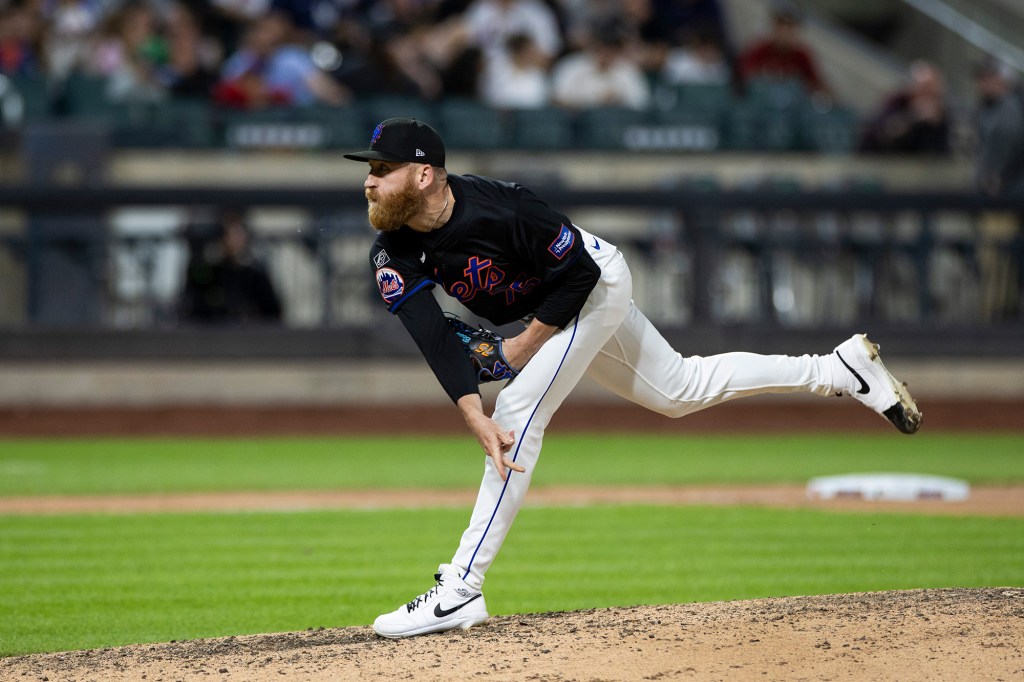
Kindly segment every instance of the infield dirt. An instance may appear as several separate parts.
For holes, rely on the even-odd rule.
[[[0,659],[0,678],[7,680],[144,680],[158,682],[176,680],[487,680],[597,681],[602,680],[1008,680],[1024,678],[1024,589],[927,590],[603,609],[576,612],[500,616],[473,630],[438,634],[400,641],[378,639],[368,626],[236,637]]]

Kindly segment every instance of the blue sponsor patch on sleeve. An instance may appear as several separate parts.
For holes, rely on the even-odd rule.
[[[548,249],[557,259],[561,260],[571,249],[574,243],[575,235],[573,231],[567,226],[562,223],[560,232],[556,238],[548,248]]]

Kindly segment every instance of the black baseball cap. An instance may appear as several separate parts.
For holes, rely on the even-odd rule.
[[[344,158],[359,161],[377,160],[422,163],[441,168],[445,166],[445,148],[440,136],[431,126],[412,118],[399,117],[388,119],[377,125],[371,138],[369,151],[344,154]]]

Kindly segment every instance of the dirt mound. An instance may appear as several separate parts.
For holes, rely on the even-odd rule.
[[[246,636],[0,659],[0,678],[7,680],[254,680],[457,679],[566,681],[696,679],[916,680],[1017,679],[1024,675],[1024,588],[923,590],[604,609],[574,612],[500,616],[473,630],[394,641],[377,638],[367,626],[292,633]]]

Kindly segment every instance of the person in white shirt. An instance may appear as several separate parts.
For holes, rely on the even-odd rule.
[[[551,92],[549,72],[546,59],[529,36],[525,34],[514,34],[507,41],[507,51],[497,56],[486,64],[480,85],[480,91],[483,99],[489,106],[500,109],[534,109],[543,107],[549,103]]]
[[[553,69],[553,97],[555,102],[565,107],[577,109],[601,107],[624,107],[639,110],[645,109],[649,104],[651,96],[649,84],[641,68],[627,56],[624,50],[623,37],[615,24],[605,24],[595,29],[588,47],[584,50],[566,55],[557,61]]]
[[[506,52],[508,38],[517,34],[524,34],[530,37],[538,49],[550,63],[562,49],[562,39],[556,15],[550,7],[540,0],[476,0],[467,9],[462,17],[469,41],[483,51],[488,60],[496,54]]]

